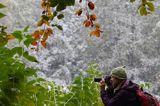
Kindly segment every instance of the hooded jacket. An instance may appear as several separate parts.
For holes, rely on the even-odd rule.
[[[101,90],[101,97],[103,102],[105,106],[140,106],[140,103],[136,95],[136,90],[140,89],[139,88],[138,85],[132,82],[133,81],[125,80],[123,83],[123,84],[120,89],[114,92],[114,90],[112,89]]]

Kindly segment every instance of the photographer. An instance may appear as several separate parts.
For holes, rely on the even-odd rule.
[[[105,106],[140,106],[140,104],[137,97],[136,98],[136,93],[133,93],[138,89],[138,85],[134,83],[131,81],[127,80],[127,75],[125,71],[125,68],[123,67],[118,67],[114,69],[111,72],[111,76],[106,76],[105,78],[100,81],[100,86],[101,92],[100,90],[102,100]]]

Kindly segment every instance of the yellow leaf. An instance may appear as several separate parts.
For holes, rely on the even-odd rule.
[[[152,2],[148,2],[146,3],[148,6],[148,10],[152,11],[156,11],[155,10],[154,6]]]
[[[48,21],[44,20],[43,19],[43,23],[49,26],[50,24]]]
[[[13,34],[10,34],[6,35],[6,40],[11,40],[15,39],[15,36],[11,35]]]
[[[43,8],[47,8],[48,3],[46,1],[42,1],[41,4],[42,9]]]
[[[37,26],[42,26],[43,22],[43,19],[42,18],[38,21]]]
[[[44,40],[44,42],[48,39],[48,35],[46,34],[45,33],[42,39],[43,42]]]
[[[147,11],[145,6],[142,5],[139,9],[140,15],[143,15],[141,16],[146,15],[147,15]]]
[[[51,13],[53,13],[51,8],[48,8],[47,11],[49,16],[53,14]]]
[[[43,35],[44,34],[44,30],[43,29],[39,31],[40,35]]]

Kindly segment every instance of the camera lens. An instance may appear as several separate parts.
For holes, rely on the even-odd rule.
[[[103,78],[94,78],[94,82],[100,82],[102,79]]]

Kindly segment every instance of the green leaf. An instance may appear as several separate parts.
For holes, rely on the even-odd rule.
[[[57,14],[57,11],[54,11],[53,14],[54,18]]]
[[[1,63],[0,70],[1,70],[0,73],[0,81],[5,80],[8,78],[8,67],[6,65],[2,64]]]
[[[50,19],[45,15],[42,15],[42,18],[47,21]]]
[[[75,5],[75,0],[65,0],[65,2],[67,6],[71,6]]]
[[[63,27],[59,25],[55,26],[60,30],[63,30]]]
[[[56,6],[56,11],[61,11],[65,9],[66,9],[66,5],[63,3],[59,3],[57,7]]]
[[[29,45],[35,40],[30,36],[32,35],[29,35],[25,37],[27,38],[24,42],[24,44],[27,46],[25,47],[29,47]]]
[[[0,4],[0,8],[5,8],[6,6],[1,3]]]
[[[29,91],[27,92],[31,92],[35,94],[39,91],[40,87],[38,86],[28,85],[26,89]]]
[[[0,12],[0,18],[3,18],[5,15],[6,17],[6,15]]]
[[[31,68],[26,68],[24,72],[26,76],[32,76],[36,74],[36,70]]]
[[[60,30],[63,30],[63,27],[61,25],[53,24],[52,23],[53,28],[55,26],[56,27]]]
[[[1,36],[0,37],[0,47],[2,47],[6,45],[7,44],[7,40]]]
[[[24,49],[21,47],[16,47],[12,49],[11,50],[12,55],[16,54],[16,52],[19,56],[23,56],[22,55]]]
[[[14,36],[20,41],[18,42],[22,41],[23,37],[21,36],[23,36],[22,31],[15,31],[11,34]]]
[[[24,57],[28,60],[32,62],[37,62],[38,63],[37,59],[34,57],[28,54],[27,50],[26,52],[23,53],[23,57]]]
[[[65,17],[63,16],[65,15],[61,14],[56,17],[59,19],[61,19]]]
[[[58,0],[51,0],[51,2],[50,6],[52,7],[56,7],[58,4],[59,3]]]
[[[130,0],[131,3],[135,2],[135,0]]]
[[[29,26],[30,25],[26,26],[23,30],[23,32],[28,32]]]
[[[139,9],[140,14],[141,16],[146,15],[147,15],[147,11],[145,6],[141,6]]]
[[[47,81],[45,79],[41,78],[37,78],[37,80],[36,78],[37,82],[41,82],[42,80],[42,82]]]
[[[152,2],[148,2],[146,3],[148,6],[148,10],[152,11],[156,11],[155,10],[154,6]]]

